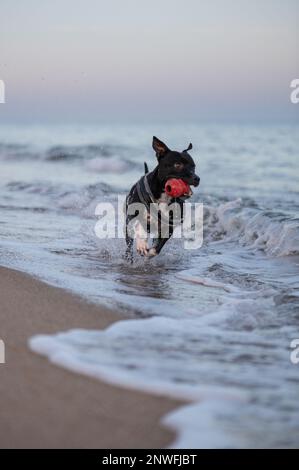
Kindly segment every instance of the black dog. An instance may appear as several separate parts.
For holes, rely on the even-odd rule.
[[[167,220],[167,235],[163,236],[163,215],[159,209],[156,217],[158,226],[157,237],[153,239],[153,245],[149,250],[146,238],[139,235],[140,225],[148,232],[150,231],[150,225],[151,221],[150,212],[150,207],[153,203],[156,205],[163,202],[168,206],[173,203],[177,203],[180,209],[180,217],[179,222],[183,222],[183,207],[186,197],[190,197],[192,191],[186,196],[174,199],[166,195],[165,190],[165,184],[168,179],[172,178],[181,179],[189,185],[198,186],[201,179],[195,174],[195,164],[188,151],[192,149],[192,144],[189,144],[188,148],[182,152],[174,151],[170,150],[164,143],[154,136],[152,145],[158,160],[158,164],[152,172],[148,172],[147,166],[145,162],[145,174],[131,189],[126,199],[126,240],[127,248],[125,257],[132,262],[133,256],[134,231],[137,243],[137,251],[139,254],[151,257],[157,255],[161,250],[166,242],[171,236],[175,226],[178,222],[174,222],[174,216],[171,211]],[[140,220],[134,227],[129,227],[130,222],[136,217],[137,211],[132,214],[129,208],[133,203],[142,203],[144,208],[144,215],[140,224]]]

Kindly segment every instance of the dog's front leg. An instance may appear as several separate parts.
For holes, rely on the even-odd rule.
[[[136,249],[139,254],[143,256],[147,256],[148,254],[148,250],[147,235],[145,230],[140,222],[137,222],[136,227],[135,225],[136,243]]]
[[[127,246],[126,251],[124,257],[126,260],[132,263],[133,261],[133,250],[134,238],[130,235],[133,235],[128,231],[129,224],[133,216],[127,216],[126,221],[126,226],[125,230],[126,230],[125,234],[126,244]]]
[[[169,236],[166,238],[162,238],[160,235],[158,238],[154,238],[153,242],[153,246],[151,248],[148,252],[148,256],[151,257],[155,256],[160,253],[160,252],[165,244],[171,237],[173,233],[174,229],[172,225],[170,226],[169,227]]]

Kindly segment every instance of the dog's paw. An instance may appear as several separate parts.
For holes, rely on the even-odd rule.
[[[133,252],[131,250],[127,250],[123,256],[122,257],[123,260],[130,263],[133,263]]]
[[[148,258],[149,257],[153,257],[157,255],[157,253],[156,248],[150,248],[147,253]]]
[[[147,255],[149,250],[148,249],[148,245],[147,240],[139,238],[136,242],[136,249],[139,255],[145,256]]]

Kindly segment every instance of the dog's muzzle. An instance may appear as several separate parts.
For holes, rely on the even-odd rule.
[[[197,187],[200,183],[200,177],[196,175],[194,175],[193,180],[193,182],[191,184],[195,187]]]

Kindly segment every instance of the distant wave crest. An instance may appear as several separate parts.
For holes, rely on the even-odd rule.
[[[96,145],[81,145],[75,146],[63,145],[53,146],[43,150],[35,148],[25,144],[4,143],[0,143],[0,160],[20,161],[27,159],[36,159],[51,163],[51,162],[60,163],[58,162],[69,163],[74,162],[83,163],[87,170],[103,173],[123,173],[141,165],[133,161],[132,157],[136,156],[137,148],[123,145],[102,144]]]

